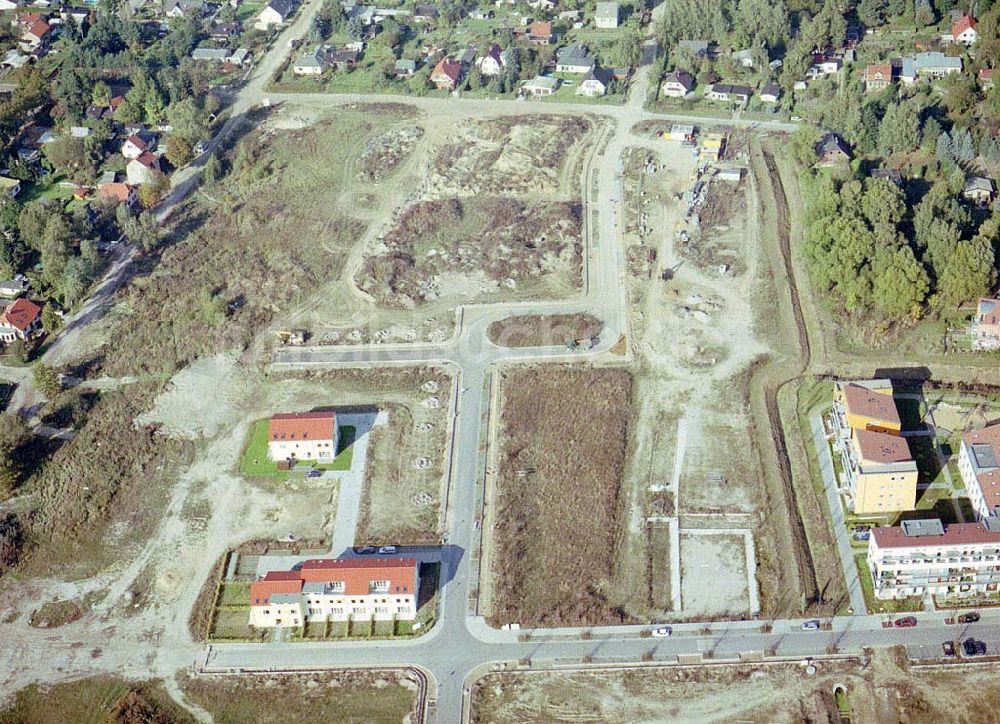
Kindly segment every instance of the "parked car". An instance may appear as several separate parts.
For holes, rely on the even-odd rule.
[[[321,477],[323,473],[319,470],[311,470],[307,473],[306,477],[312,479]]]
[[[355,547],[352,549],[355,554],[364,555],[377,553],[377,548],[374,546],[363,546],[361,547]]]
[[[801,626],[801,630],[806,631],[816,631],[820,629],[820,620],[810,620],[802,623]]]
[[[981,617],[980,612],[970,612],[958,616],[957,619],[958,623],[974,623],[980,621]]]
[[[894,626],[898,628],[902,628],[913,627],[917,626],[918,621],[914,616],[909,616],[898,619],[894,621]]]
[[[942,643],[943,654],[947,658],[951,658],[955,657],[956,650],[954,641],[946,641]]]
[[[962,644],[963,653],[968,657],[972,657],[985,655],[987,652],[987,648],[985,642],[979,641],[973,638],[970,638],[965,640]]]
[[[378,554],[394,554],[398,551],[396,546],[382,546],[378,548]]]
[[[667,626],[657,628],[652,631],[652,637],[669,637],[672,633],[672,627]]]

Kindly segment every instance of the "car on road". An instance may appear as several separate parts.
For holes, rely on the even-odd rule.
[[[802,623],[800,628],[804,631],[816,631],[820,629],[820,620],[810,620]]]
[[[319,470],[310,470],[306,475],[307,478],[313,479],[321,477],[323,473]]]
[[[974,623],[980,621],[981,617],[980,612],[970,612],[965,614],[959,615],[957,618],[958,623],[966,624],[969,623]]]
[[[657,628],[652,631],[652,637],[669,637],[672,633],[672,627],[667,626]]]
[[[382,546],[378,548],[378,554],[395,554],[398,550],[396,546]]]
[[[973,637],[965,640],[962,644],[963,653],[968,657],[982,656],[987,653],[987,648],[985,642],[976,640]]]
[[[917,626],[918,621],[914,616],[909,616],[894,620],[894,626],[898,628],[904,628],[913,627]]]
[[[942,643],[943,655],[947,658],[954,658],[956,653],[955,641],[946,641]]]
[[[352,549],[355,554],[363,555],[372,554],[376,553],[378,549],[374,546],[363,546],[361,547],[355,547]]]

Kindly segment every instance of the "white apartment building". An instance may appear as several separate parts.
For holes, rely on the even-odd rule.
[[[959,457],[959,468],[971,502],[978,518],[982,520],[1000,514],[1000,424],[996,424],[977,430],[969,431],[963,434]]]
[[[268,438],[268,457],[273,461],[296,460],[311,460],[330,463],[337,455],[338,431],[335,412],[331,411],[316,411],[301,413],[283,413],[272,416],[269,421]]]
[[[1000,518],[992,517],[978,523],[944,524],[938,519],[904,521],[900,526],[875,528],[871,533],[867,557],[877,599],[890,599],[927,595],[958,597],[997,592],[1000,585]]]
[[[251,584],[250,599],[251,606],[250,625],[258,628],[299,627],[311,622],[371,620],[379,621],[412,620],[417,616],[418,572],[416,559],[404,557],[383,558],[317,559],[306,560],[296,569],[289,571],[273,571]]]

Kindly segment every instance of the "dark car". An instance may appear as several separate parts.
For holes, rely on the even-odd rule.
[[[942,643],[943,654],[947,658],[951,658],[955,657],[956,650],[954,641],[946,641]]]
[[[980,613],[976,612],[968,612],[970,613],[963,614],[957,617],[957,622],[965,624],[970,623],[974,623],[980,621],[981,617]]]
[[[910,616],[898,619],[894,621],[894,626],[900,628],[911,627],[915,627],[918,623],[915,617]]]
[[[310,470],[305,477],[312,479],[321,477],[323,473],[319,470]]]
[[[985,642],[970,638],[965,640],[962,644],[963,653],[968,657],[981,656],[987,654],[987,648]]]
[[[365,546],[361,547],[355,547],[352,549],[355,554],[364,555],[377,553],[376,547],[372,546]]]

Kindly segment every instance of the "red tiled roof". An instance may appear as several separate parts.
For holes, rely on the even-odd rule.
[[[461,64],[456,60],[449,57],[445,57],[435,67],[431,76],[432,80],[436,76],[443,75],[450,79],[453,83],[457,83],[461,74]]]
[[[987,81],[992,80],[994,74],[995,68],[984,68],[979,70],[978,77],[980,81]]]
[[[147,149],[147,143],[139,136],[134,134],[129,136],[127,140],[141,150]]]
[[[891,394],[874,392],[856,384],[847,384],[844,389],[844,394],[847,408],[850,413],[870,418],[879,421],[901,424],[897,408]]]
[[[925,547],[929,545],[939,545],[1000,544],[1000,532],[989,532],[982,523],[957,523],[955,524],[944,524],[944,535],[906,536],[901,527],[877,527],[872,530],[872,535],[879,548],[892,548]]]
[[[42,20],[41,14],[36,12],[26,12],[17,14],[17,22],[26,26],[30,26],[39,21]]]
[[[401,557],[402,558],[344,559],[310,559],[303,563],[300,572],[303,580],[310,582],[344,582],[344,595],[365,595],[369,593],[369,586],[372,581],[389,581],[388,593],[414,593],[416,588],[416,577],[417,567],[415,558]]]
[[[952,36],[956,38],[963,32],[968,29],[976,29],[978,24],[975,19],[967,15],[965,15],[955,22],[952,26]]]
[[[278,594],[296,594],[301,592],[303,581],[296,571],[274,571],[268,573],[263,579],[251,583],[250,592],[250,605],[261,605],[269,603],[271,595]]]
[[[26,332],[40,317],[42,308],[30,301],[22,298],[18,299],[8,306],[0,316],[0,325],[10,326],[15,328],[22,332]]]
[[[44,20],[39,19],[32,23],[26,33],[40,39],[44,38],[49,31],[50,27]]]
[[[906,439],[901,437],[879,432],[859,429],[854,431],[862,459],[879,464],[885,464],[911,461],[912,457]]]
[[[880,80],[891,81],[892,77],[892,68],[891,64],[871,64],[866,67],[865,74],[865,81],[876,81]]]
[[[146,167],[151,169],[158,168],[159,158],[148,151],[144,151],[134,160]]]
[[[552,26],[551,22],[543,21],[533,21],[529,29],[529,34],[531,37],[548,38],[552,36]]]
[[[120,182],[115,182],[104,184],[99,187],[99,197],[107,199],[114,199],[122,203],[126,203],[131,195],[133,187],[128,184]]]
[[[336,428],[336,414],[331,411],[316,411],[301,413],[283,413],[272,416],[269,421],[268,440],[333,440]]]

